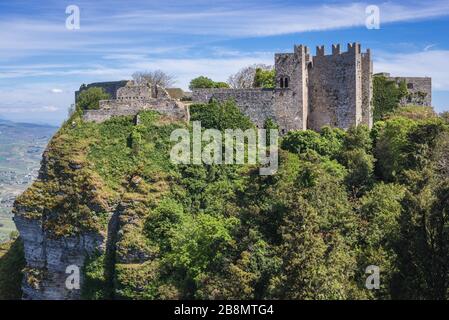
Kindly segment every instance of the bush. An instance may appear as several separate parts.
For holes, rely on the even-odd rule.
[[[109,94],[105,92],[103,88],[93,87],[88,89],[81,92],[78,97],[77,104],[77,108],[81,110],[94,110],[99,109],[99,101],[102,100],[106,100],[110,98]]]
[[[23,275],[22,270],[25,266],[25,262],[23,249],[23,245],[19,238],[14,241],[0,244],[0,300],[4,300],[21,299],[22,295],[21,287]]]
[[[375,76],[373,79],[373,113],[374,121],[380,120],[386,115],[396,110],[397,109],[402,98],[408,94],[405,82],[402,82],[398,85],[395,81],[389,80],[383,76]]]
[[[190,106],[191,121],[201,121],[202,128],[223,130],[228,129],[240,129],[244,130],[255,127],[254,126],[250,119],[239,110],[234,101],[231,100],[221,103],[214,100],[207,104],[195,104]]]
[[[199,77],[192,79],[190,83],[189,88],[190,90],[202,88],[229,88],[228,84],[224,82],[216,82],[209,78],[204,76],[199,76]]]
[[[341,149],[345,132],[340,129],[333,129],[328,127],[324,127],[320,133],[311,130],[299,131],[289,131],[282,141],[281,146],[284,149],[294,153],[304,153],[312,149],[322,156],[326,156],[335,157]]]

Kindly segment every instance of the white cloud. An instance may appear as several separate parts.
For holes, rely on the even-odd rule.
[[[409,53],[391,54],[383,52],[374,53],[374,72],[389,72],[393,76],[425,76],[432,77],[432,84],[433,90],[442,91],[449,91],[449,50],[430,50],[413,53]]]
[[[126,48],[129,59],[139,58],[139,54],[170,52],[174,49],[160,44],[169,42],[167,37],[180,36],[206,36],[196,42],[205,42],[220,38],[233,38],[267,36],[364,26],[366,17],[365,9],[369,3],[341,3],[330,5],[314,4],[310,5],[300,4],[272,4],[238,1],[215,6],[206,5],[189,8],[181,5],[159,5],[149,11],[147,2],[137,2],[135,6],[128,6],[118,3],[111,14],[103,14],[104,7],[86,3],[82,5],[82,12],[86,11],[90,13],[82,14],[82,29],[75,31],[66,30],[62,19],[48,20],[2,17],[0,24],[0,52],[3,57],[27,56],[42,52],[96,52],[105,54],[112,53],[108,58],[113,58],[119,48]],[[381,26],[386,23],[417,20],[449,15],[449,1],[436,0],[423,2],[412,2],[406,5],[391,2],[379,3]]]
[[[9,114],[18,114],[25,113],[23,114],[34,113],[49,113],[59,111],[59,108],[52,106],[30,107],[32,108],[22,107],[1,107],[0,105],[0,113]]]
[[[53,93],[58,94],[58,93],[62,93],[64,91],[62,89],[54,88],[50,90],[52,94]]]

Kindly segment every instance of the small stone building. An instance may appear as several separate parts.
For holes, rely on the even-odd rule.
[[[139,112],[145,110],[154,110],[159,112],[174,119],[188,121],[189,117],[188,108],[181,102],[171,98],[166,90],[159,86],[155,86],[148,83],[142,84],[138,84],[133,81],[128,81],[126,85],[117,89],[116,94],[116,99],[102,100],[99,103],[99,109],[95,110],[86,110],[82,118],[86,121],[102,122],[114,116],[138,115]]]

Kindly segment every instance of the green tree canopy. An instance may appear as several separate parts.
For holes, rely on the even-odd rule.
[[[256,70],[254,78],[254,87],[257,88],[275,88],[276,84],[275,77],[275,70],[273,69],[269,70],[265,70],[261,68],[256,68]]]
[[[229,88],[228,84],[224,82],[216,82],[209,78],[204,76],[199,76],[199,77],[192,79],[190,83],[189,88],[190,90],[202,88]]]
[[[92,87],[90,88],[82,91],[79,95],[77,101],[77,108],[81,110],[92,110],[99,109],[99,101],[102,100],[106,100],[110,98],[109,94],[105,92],[103,88],[96,87]]]

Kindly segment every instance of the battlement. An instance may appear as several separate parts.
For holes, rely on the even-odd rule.
[[[370,55],[370,49],[367,49],[366,53],[362,53],[361,50],[361,45],[358,43],[353,42],[355,43],[348,43],[347,46],[347,51],[342,53],[341,49],[341,45],[339,44],[332,44],[332,48],[331,53],[332,54],[326,55],[326,49],[324,45],[316,46],[316,53],[314,57],[335,56],[345,54],[360,54],[363,56]],[[300,47],[302,46],[295,46],[295,48]]]

